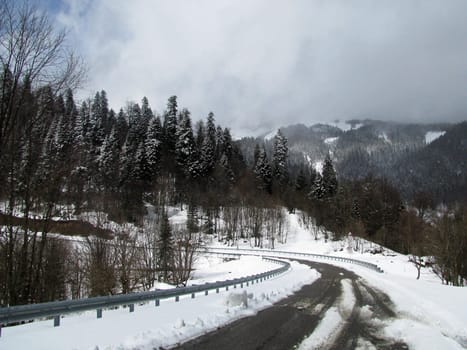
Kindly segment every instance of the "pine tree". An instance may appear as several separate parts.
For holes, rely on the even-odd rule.
[[[318,175],[318,174],[317,170],[313,167],[310,167],[309,172],[309,184],[312,186],[315,182]]]
[[[145,123],[149,123],[149,122],[154,116],[154,115],[149,105],[149,103],[147,97],[143,97],[142,101],[141,102],[141,115],[142,117],[145,121]]]
[[[220,165],[223,171],[223,175],[226,182],[229,186],[233,185],[235,181],[235,176],[228,158],[225,154],[222,154],[221,158],[219,162]]]
[[[185,109],[180,112],[181,118],[180,124],[178,125],[176,138],[175,153],[175,157],[179,171],[187,177],[197,177],[199,170],[199,166],[196,157],[195,141],[194,140],[190,114],[188,110]]]
[[[273,167],[273,173],[274,177],[278,183],[282,186],[286,185],[289,177],[287,164],[288,152],[287,140],[282,134],[279,129],[274,139]]]
[[[272,170],[268,160],[266,152],[264,148],[262,148],[259,153],[257,161],[254,167],[254,173],[256,177],[259,189],[271,193],[272,189]]]
[[[233,150],[232,139],[229,128],[225,128],[222,133],[221,149],[221,153],[225,154],[229,160],[232,158]]]
[[[102,178],[102,183],[107,190],[114,191],[118,183],[118,169],[120,150],[116,133],[115,129],[112,129],[111,133],[106,137],[102,146],[100,155],[99,160],[99,173]]]
[[[215,124],[214,113],[212,112],[211,111],[208,115],[206,125],[206,137],[209,138],[211,143],[215,146],[216,144],[216,128]]]
[[[58,140],[57,139],[58,145],[59,158],[63,160],[69,158],[70,153],[72,149],[73,143],[73,126],[69,116],[65,113],[65,104],[62,97],[60,95],[57,101],[57,108],[56,106],[57,115],[59,118],[57,134]]]
[[[360,206],[358,200],[359,199],[354,199],[352,205],[351,213],[351,217],[357,220],[361,218],[360,210]]]
[[[209,137],[205,137],[201,148],[200,157],[200,176],[208,176],[212,171],[214,167],[215,163],[215,146]]]
[[[196,127],[196,134],[195,141],[197,150],[201,150],[203,144],[206,136],[206,132],[204,122],[201,120],[197,122]]]
[[[101,124],[105,134],[109,134],[112,126],[110,122],[110,112],[108,106],[108,102],[107,95],[105,90],[101,90],[100,95],[99,117],[101,120]]]
[[[253,157],[254,161],[253,164],[257,164],[259,157],[259,156],[261,152],[260,147],[258,143],[255,144],[255,145]]]
[[[326,197],[326,191],[324,183],[323,178],[319,173],[317,173],[315,179],[315,180],[312,185],[311,189],[309,193],[309,198],[314,200],[321,201],[325,199]]]
[[[163,127],[163,143],[164,161],[166,169],[170,172],[174,172],[174,164],[173,160],[175,155],[175,145],[177,138],[177,115],[178,111],[177,96],[173,96],[168,99],[167,108],[164,114]]]
[[[153,181],[160,169],[161,147],[162,129],[160,120],[159,115],[155,117],[151,118],[149,124],[145,142],[145,149],[147,160],[148,169],[151,175],[150,177],[150,181]]]
[[[128,110],[129,128],[127,140],[128,145],[131,149],[135,154],[141,141],[145,140],[148,127],[149,120],[147,120],[142,116],[142,112],[140,107],[138,103],[134,103],[129,106]]]
[[[119,178],[121,187],[125,187],[129,183],[131,182],[131,178],[133,169],[135,165],[133,155],[130,147],[128,147],[128,143],[125,142],[121,150],[120,154],[119,171],[120,175]]]
[[[216,140],[216,129],[214,121],[214,113],[210,112],[207,119],[206,128],[206,134],[203,140],[200,153],[200,176],[207,176],[211,173],[214,168],[215,164]]]
[[[173,262],[173,240],[171,227],[168,218],[167,212],[164,210],[161,215],[160,232],[160,236],[158,242],[158,266],[162,274],[162,278],[164,282],[169,282],[170,271],[172,270]]]
[[[108,114],[104,114],[102,113],[107,112],[106,108],[103,108],[103,101],[99,92],[97,92],[91,105],[90,126],[90,137],[92,145],[94,150],[98,150],[102,144],[104,140],[105,136],[105,129],[104,125]]]
[[[301,167],[297,176],[295,183],[295,189],[297,192],[301,192],[305,190],[306,189],[308,185],[304,169]]]
[[[144,188],[152,179],[152,173],[148,163],[145,147],[145,143],[143,141],[139,143],[135,156],[134,165],[132,176],[138,183],[138,184]]]
[[[332,161],[329,154],[328,154],[325,159],[323,167],[322,177],[325,194],[325,197],[330,198],[328,197],[333,197],[337,192],[338,184],[337,180],[336,173],[333,166]]]
[[[72,145],[77,142],[76,141],[76,133],[75,135],[76,126],[78,115],[78,109],[74,101],[74,99],[73,94],[71,89],[68,89],[65,94],[65,115],[68,122],[69,133],[71,133],[67,136],[69,136]]]
[[[116,135],[119,142],[119,146],[122,147],[127,137],[128,129],[128,125],[127,118],[123,109],[120,109],[120,110],[117,117],[115,128]]]
[[[76,124],[75,123],[74,137],[76,144],[76,148],[82,151],[86,151],[86,145],[88,140],[87,135],[88,137],[89,121],[89,108],[87,102],[83,101],[79,109],[79,113]]]
[[[216,160],[217,162],[220,158],[223,152],[224,134],[223,130],[221,126],[217,126],[216,129]]]

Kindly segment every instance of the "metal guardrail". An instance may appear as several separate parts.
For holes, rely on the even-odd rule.
[[[150,301],[154,301],[158,307],[161,299],[175,298],[177,303],[180,296],[191,294],[191,298],[195,298],[195,294],[203,292],[207,296],[210,290],[216,290],[217,294],[222,287],[228,290],[230,286],[243,288],[244,284],[248,285],[261,282],[276,276],[285,272],[290,268],[290,263],[284,261],[268,258],[262,258],[282,266],[272,270],[257,274],[239,278],[184,287],[165,290],[160,290],[135,293],[70,300],[6,307],[0,308],[0,336],[2,324],[4,325],[17,322],[28,321],[36,319],[53,317],[54,322],[54,326],[60,326],[60,316],[67,314],[93,310],[97,310],[97,318],[101,318],[103,309],[121,306],[128,306],[130,312],[134,312],[134,304]],[[226,255],[233,256],[242,254],[228,253]]]
[[[222,251],[227,252],[242,252],[242,254],[249,252],[261,253],[261,255],[267,255],[276,254],[282,257],[287,256],[299,256],[313,258],[317,259],[330,260],[349,263],[359,265],[375,271],[380,273],[384,272],[382,268],[375,264],[360,260],[356,259],[318,254],[306,253],[293,252],[287,251],[273,250],[259,249],[255,248],[251,249],[232,248],[217,247],[206,249],[210,252]]]

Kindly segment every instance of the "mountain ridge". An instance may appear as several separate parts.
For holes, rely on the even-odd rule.
[[[354,119],[344,122],[351,127],[347,131],[333,124],[319,123],[308,126],[301,124],[293,124],[279,128],[288,141],[289,153],[289,163],[293,177],[295,170],[303,166],[317,166],[330,153],[341,181],[362,179],[370,175],[386,178],[398,187],[405,199],[410,199],[418,192],[432,192],[438,202],[462,199],[466,192],[467,162],[463,160],[467,152],[467,122],[455,123],[405,123],[366,119]],[[272,154],[274,139],[272,132],[255,138],[244,138],[238,141],[247,161],[251,163],[255,143],[263,144],[268,154]],[[450,185],[450,179],[455,180]]]

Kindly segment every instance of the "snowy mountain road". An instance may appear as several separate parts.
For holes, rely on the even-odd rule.
[[[305,261],[298,261],[321,272],[321,278],[311,284],[304,286],[301,290],[253,316],[240,319],[224,327],[177,346],[176,349],[239,349],[243,350],[254,349],[294,349],[298,348],[309,349],[353,349],[357,348],[396,349],[409,349],[406,344],[384,337],[381,330],[381,321],[396,317],[391,302],[385,294],[366,285],[359,276],[345,269],[328,264]]]

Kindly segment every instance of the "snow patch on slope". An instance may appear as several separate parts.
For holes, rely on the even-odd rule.
[[[271,131],[271,132],[264,136],[264,140],[267,141],[272,140],[275,136],[277,133],[277,131]]]
[[[432,142],[445,134],[445,131],[428,131],[425,135],[425,143],[428,144]]]
[[[391,140],[390,140],[385,132],[384,132],[379,135],[378,136],[379,139],[381,139],[390,144],[392,143]]]
[[[326,138],[324,141],[324,143],[329,145],[334,144],[336,143],[339,138],[340,137],[328,137],[330,138]]]

